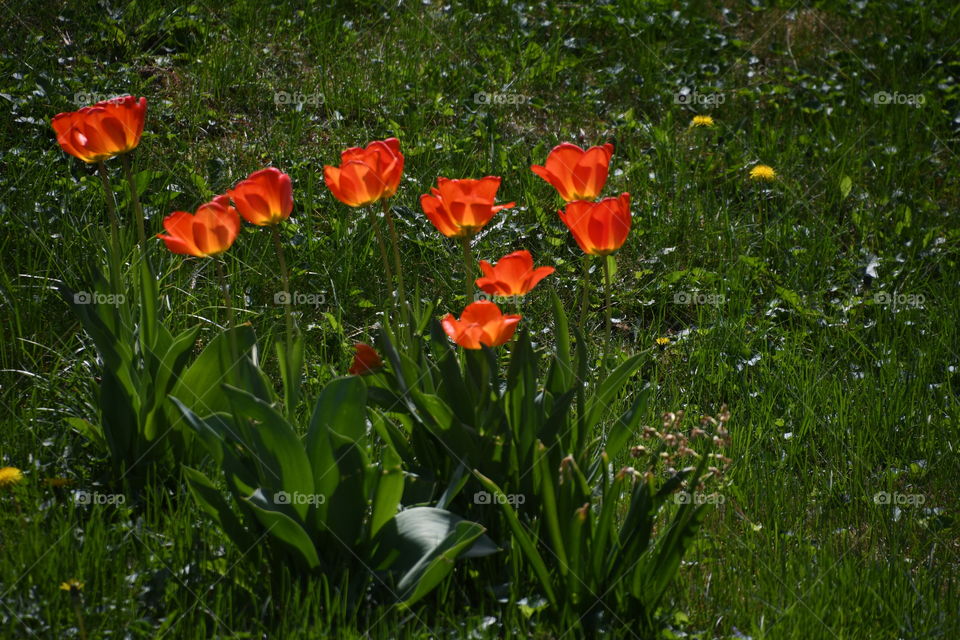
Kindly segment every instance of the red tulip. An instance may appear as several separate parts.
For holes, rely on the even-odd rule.
[[[480,179],[449,179],[442,177],[438,178],[437,187],[431,189],[431,194],[421,195],[421,205],[428,218],[441,233],[448,237],[471,237],[486,225],[498,211],[515,206],[514,202],[501,205],[494,205],[496,194],[501,182],[501,177],[488,176]]]
[[[613,151],[613,145],[609,143],[599,146],[595,146],[585,151],[577,145],[567,142],[554,147],[548,155],[545,166],[533,165],[531,170],[556,188],[562,198],[568,202],[579,200],[594,200],[601,193],[607,179],[609,164]]]
[[[136,99],[131,95],[100,102],[77,111],[57,114],[50,122],[57,135],[57,140],[64,151],[88,163],[96,163],[132,150],[139,144],[144,126],[147,104],[146,98]]]
[[[623,193],[619,198],[609,197],[597,202],[576,201],[568,204],[565,211],[557,211],[561,219],[570,230],[581,249],[588,254],[603,256],[608,255],[619,249],[625,243],[631,227],[630,198],[629,193]]]
[[[164,218],[163,225],[169,235],[157,234],[165,243],[168,249],[174,253],[202,257],[218,255],[231,247],[239,232],[241,224],[237,210],[230,206],[228,196],[220,195],[213,200],[200,206],[195,215],[182,211],[175,212]]]
[[[442,320],[443,329],[456,344],[468,349],[479,349],[483,346],[494,347],[502,345],[511,339],[521,318],[521,315],[504,315],[495,303],[487,301],[478,301],[467,306],[458,320],[450,313]]]
[[[259,226],[274,225],[288,218],[293,208],[291,177],[275,168],[271,167],[254,172],[246,179],[238,183],[228,194],[241,216],[250,223]]]
[[[383,361],[377,352],[370,346],[364,343],[358,343],[354,344],[355,354],[352,365],[347,372],[351,375],[362,375],[372,373],[383,367]]]
[[[488,294],[502,296],[522,296],[532,290],[538,282],[555,271],[553,266],[545,266],[534,269],[532,256],[529,251],[521,250],[509,254],[501,258],[496,265],[492,267],[487,261],[480,261],[480,266],[485,276],[476,280],[476,285]]]
[[[347,149],[342,154],[340,167],[325,165],[324,176],[326,184],[336,198],[351,207],[360,207],[394,195],[398,188],[404,165],[404,157],[400,150],[400,143],[395,137],[386,140],[371,142],[365,149],[357,147]]]

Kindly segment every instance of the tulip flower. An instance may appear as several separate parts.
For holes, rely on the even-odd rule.
[[[293,208],[291,177],[275,168],[271,167],[254,172],[227,193],[241,216],[249,223],[260,226],[275,225],[289,217]]]
[[[474,279],[470,272],[476,268],[471,255],[470,238],[486,225],[498,211],[516,206],[514,202],[501,205],[494,205],[496,194],[501,182],[501,177],[489,176],[479,179],[449,179],[439,176],[436,188],[431,188],[431,194],[422,194],[421,205],[430,222],[445,236],[460,239],[462,247],[465,269],[465,291],[467,300],[472,299]]]
[[[337,167],[328,165],[324,167],[324,178],[328,187],[337,199],[351,207],[360,207],[379,201],[383,201],[383,209],[390,233],[393,251],[394,265],[397,275],[398,294],[402,309],[405,309],[405,291],[399,245],[399,239],[387,200],[396,193],[403,171],[404,157],[400,150],[400,141],[394,137],[385,140],[371,142],[364,148],[355,147],[345,150],[341,156],[341,165]],[[393,279],[385,242],[374,211],[368,209],[369,221],[375,233],[388,282]]]
[[[483,346],[494,347],[502,345],[511,339],[521,318],[520,315],[504,315],[497,305],[488,301],[479,301],[470,304],[465,308],[459,320],[449,313],[442,321],[442,326],[447,335],[457,344],[467,349],[479,349]]]
[[[348,371],[349,375],[363,375],[373,373],[383,367],[383,362],[381,358],[374,348],[364,343],[356,343],[354,346],[355,354],[353,362]]]
[[[400,150],[400,143],[395,137],[385,140],[372,142],[365,148],[354,147],[344,151],[341,156],[341,165],[337,167],[328,165],[324,166],[324,178],[328,187],[336,198],[350,207],[361,207],[393,196],[398,188],[404,165],[404,157]]]
[[[602,256],[610,255],[624,244],[631,228],[630,197],[629,193],[623,193],[619,198],[609,197],[598,202],[576,201],[569,203],[565,210],[558,211],[561,220],[570,230],[581,249],[588,254]]]
[[[595,146],[585,151],[578,146],[571,143],[563,143],[551,149],[544,166],[536,165],[530,167],[533,172],[555,187],[561,197],[568,202],[579,200],[593,200],[599,196],[607,180],[609,164],[613,151],[613,145],[609,143],[599,146]]]
[[[76,111],[57,114],[50,122],[57,135],[57,140],[64,151],[88,163],[97,163],[132,150],[138,146],[143,131],[147,105],[146,97],[137,99],[130,96],[103,101]]]
[[[277,224],[289,217],[293,208],[292,184],[289,176],[276,168],[270,167],[254,172],[227,192],[240,215],[251,224],[270,227],[284,292],[290,293],[290,280],[283,246]],[[298,361],[293,351],[295,347],[295,324],[290,306],[284,306],[287,340],[283,347],[287,350],[286,364],[291,366]],[[295,385],[285,385],[286,397],[286,406],[290,411],[297,402]],[[290,371],[285,379],[299,380],[300,371]]]
[[[521,250],[509,254],[501,258],[494,267],[487,262],[481,260],[479,264],[485,276],[476,280],[476,286],[490,295],[507,296],[521,296],[526,294],[534,288],[538,282],[555,271],[554,267],[546,266],[534,268],[532,256],[529,251]]]
[[[447,237],[460,238],[474,236],[500,210],[514,207],[516,203],[512,202],[502,205],[495,205],[494,200],[501,181],[500,177],[489,176],[479,179],[456,179],[438,178],[437,187],[431,189],[431,194],[421,195],[421,205],[428,218],[439,231]]]
[[[230,206],[228,196],[220,195],[213,200],[200,206],[195,214],[182,211],[175,212],[164,218],[163,225],[169,235],[157,234],[158,238],[162,239],[171,252],[201,257],[215,256],[228,250],[235,240],[239,232],[241,224],[239,215],[235,208]]]

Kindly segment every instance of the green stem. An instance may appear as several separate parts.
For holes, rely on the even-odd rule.
[[[612,312],[611,307],[611,277],[609,263],[609,256],[603,256],[603,262],[605,297],[605,334],[604,361],[610,356],[611,329],[612,321],[611,316]]]
[[[285,257],[285,252],[281,240],[278,225],[272,225],[271,228],[273,241],[278,260],[282,282],[283,289],[288,295],[292,295],[290,288],[290,279]],[[291,304],[284,305],[288,346],[293,343],[295,327],[292,313]]]
[[[283,346],[286,354],[284,364],[286,371],[284,388],[286,409],[289,415],[292,415],[297,402],[298,394],[298,383],[300,375],[296,365],[299,359],[295,357],[295,328],[292,310],[292,300],[288,298],[287,302],[284,306],[286,325],[286,340]],[[272,236],[279,263],[283,289],[287,296],[292,296],[289,274],[279,230],[279,225],[271,225]]]
[[[130,195],[137,221],[138,240],[143,252],[147,250],[144,215],[142,207],[133,177],[132,166],[129,153],[121,155],[125,176],[129,186]]]
[[[119,220],[117,215],[116,206],[112,189],[104,161],[99,161],[97,166],[105,194],[106,202],[111,228],[111,246],[110,269],[112,283],[115,293],[121,293],[120,268],[121,253],[120,244]]]
[[[85,628],[80,601],[79,595],[71,593],[71,598],[73,607],[77,621],[79,633],[82,640],[87,640],[88,636]]]
[[[370,222],[376,237],[381,255],[385,274],[389,283],[390,292],[388,297],[392,300],[392,283],[393,279],[392,272],[390,265],[386,246],[375,211],[371,207],[367,209]]]
[[[583,260],[583,269],[581,281],[582,287],[580,316],[578,325],[581,333],[583,333],[589,306],[590,286],[590,275],[589,271],[590,261],[590,254],[585,254]]]
[[[466,306],[472,303],[474,296],[474,279],[472,275],[475,269],[472,256],[470,241],[470,237],[465,235],[461,237],[461,241],[463,252],[465,271],[465,284]]]
[[[226,312],[226,331],[228,332],[231,355],[234,365],[239,361],[239,355],[234,330],[234,315],[227,277],[224,268],[222,259],[218,257],[213,258],[217,266],[217,271]]]
[[[389,231],[391,238],[394,263],[397,279],[398,293],[399,303],[402,309],[406,310],[406,300],[405,287],[399,243],[399,237],[393,219],[392,212],[387,199],[382,200],[384,214],[387,221]]]

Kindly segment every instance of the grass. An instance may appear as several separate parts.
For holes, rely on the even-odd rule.
[[[733,414],[731,484],[685,564],[672,594],[675,632],[702,638],[953,638],[960,630],[958,495],[960,412],[957,181],[960,92],[956,54],[960,10],[951,2],[751,3],[640,2],[619,4],[385,3],[131,2],[127,3],[5,1],[0,6],[0,102],[8,116],[1,121],[0,278],[0,464],[23,468],[27,481],[0,498],[0,625],[7,637],[79,638],[71,597],[57,586],[73,576],[84,582],[81,607],[90,637],[252,638],[257,637],[565,637],[547,617],[502,604],[493,591],[461,592],[450,582],[409,613],[372,609],[348,615],[321,581],[295,585],[276,602],[262,601],[259,568],[230,546],[180,488],[143,503],[83,506],[42,480],[65,476],[77,490],[104,491],[106,461],[63,421],[68,416],[92,417],[93,351],[48,279],[82,285],[108,233],[98,177],[58,149],[49,117],[116,94],[146,95],[150,101],[146,133],[134,159],[152,232],[171,210],[189,210],[268,162],[292,174],[297,205],[292,223],[284,226],[295,291],[323,296],[323,303],[298,309],[307,339],[307,396],[348,366],[351,342],[368,337],[378,301],[379,256],[363,217],[339,204],[322,184],[322,170],[343,148],[394,135],[401,139],[407,168],[396,202],[408,282],[442,311],[460,312],[462,272],[458,249],[430,228],[416,201],[438,177],[503,176],[500,199],[519,206],[496,220],[473,247],[476,257],[491,260],[521,247],[558,269],[548,280],[572,311],[579,304],[580,252],[554,214],[560,204],[550,187],[529,171],[559,141],[616,145],[606,195],[629,191],[633,195],[634,232],[616,262],[613,327],[619,350],[653,349],[643,375],[655,388],[649,421],[664,411],[705,412],[727,402]],[[272,305],[278,274],[269,237],[247,229],[229,255],[232,285],[246,297],[242,314],[268,342],[283,331],[282,307]],[[223,321],[213,265],[162,255],[160,280],[175,328]],[[549,299],[542,290],[523,305],[524,322],[548,343]],[[776,182],[752,182],[746,176],[756,162],[775,167]],[[601,297],[594,296],[588,331],[602,343]],[[690,129],[695,114],[712,114],[715,127]],[[904,504],[877,504],[881,491]]]

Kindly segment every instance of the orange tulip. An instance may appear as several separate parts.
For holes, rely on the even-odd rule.
[[[57,140],[64,151],[88,163],[96,163],[132,150],[139,144],[144,126],[147,104],[146,98],[136,99],[131,95],[100,102],[77,111],[57,114],[50,122],[57,135]]]
[[[534,269],[532,256],[529,251],[521,250],[509,254],[501,258],[495,266],[491,266],[488,262],[481,260],[479,264],[485,276],[476,280],[476,285],[488,294],[502,296],[522,296],[532,290],[538,282],[555,271],[554,267],[545,266]]]
[[[562,143],[551,150],[544,166],[536,165],[530,167],[532,171],[555,187],[563,199],[568,202],[579,200],[593,200],[599,196],[607,180],[609,164],[613,151],[613,145],[609,143],[599,146],[595,146],[585,151],[578,146],[571,143]]]
[[[626,240],[631,227],[630,200],[630,193],[623,193],[619,198],[609,197],[597,202],[575,201],[568,204],[565,211],[557,211],[561,219],[570,230],[581,249],[588,254],[603,256],[609,255],[620,248]]]
[[[370,346],[364,343],[358,343],[354,344],[355,354],[352,365],[347,372],[351,375],[361,375],[373,373],[383,367],[383,361],[377,352]]]
[[[342,154],[340,167],[328,165],[324,167],[324,176],[326,184],[336,198],[351,207],[360,207],[394,195],[398,188],[404,165],[404,157],[400,150],[400,143],[396,138],[371,142],[365,149],[357,147],[347,149]]]
[[[421,205],[428,218],[441,233],[448,237],[460,238],[474,236],[500,210],[515,207],[515,202],[499,205],[493,204],[501,181],[500,177],[488,176],[480,179],[449,179],[442,177],[438,178],[437,187],[431,189],[431,194],[421,195]]]
[[[163,240],[170,251],[174,253],[205,257],[217,255],[228,250],[235,240],[239,232],[241,224],[239,215],[235,208],[230,206],[228,196],[220,195],[213,200],[200,206],[195,215],[182,211],[175,212],[164,218],[163,225],[169,235],[157,234],[157,237]]]
[[[487,301],[480,301],[469,304],[464,310],[459,320],[449,313],[442,321],[443,329],[456,344],[468,349],[479,349],[483,346],[494,347],[502,345],[511,339],[521,318],[521,315],[504,315],[495,303]]]
[[[270,167],[255,172],[239,183],[227,194],[233,202],[240,215],[251,224],[261,226],[274,225],[288,218],[293,208],[292,187],[290,177],[276,168]]]

